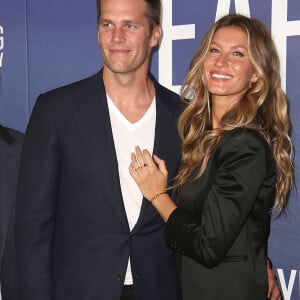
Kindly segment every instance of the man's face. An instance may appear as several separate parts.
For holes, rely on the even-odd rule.
[[[105,67],[114,73],[120,73],[124,74],[138,71],[142,69],[147,71],[149,66],[149,61],[152,48],[157,45],[160,35],[160,27],[156,26],[150,31],[149,21],[146,15],[146,4],[144,0],[102,0],[101,7],[101,14],[99,24],[98,39],[101,49]]]

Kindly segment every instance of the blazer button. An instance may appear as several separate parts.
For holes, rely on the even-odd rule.
[[[117,279],[122,280],[120,279],[124,279],[124,277],[123,273],[118,273],[117,275]]]
[[[137,237],[134,235],[130,235],[129,238],[129,240],[133,240]]]

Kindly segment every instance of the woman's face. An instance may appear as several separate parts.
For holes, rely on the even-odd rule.
[[[208,90],[212,95],[212,99],[225,99],[233,104],[240,100],[252,84],[257,81],[257,77],[251,64],[248,51],[248,41],[246,32],[241,28],[237,26],[227,26],[217,30],[214,35],[207,54],[203,63],[204,72]]]

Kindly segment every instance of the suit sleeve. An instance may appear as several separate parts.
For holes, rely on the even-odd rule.
[[[233,136],[229,137],[225,143],[220,147],[220,151],[217,162],[218,166],[215,178],[206,199],[197,201],[201,201],[205,200],[202,217],[196,218],[179,208],[172,213],[168,220],[166,230],[166,237],[168,245],[178,252],[195,260],[206,267],[213,267],[222,261],[230,247],[234,242],[244,225],[256,199],[257,195],[266,175],[266,164],[267,146],[259,136],[246,132],[237,138]]]
[[[17,261],[19,276],[19,300],[50,300],[54,299],[53,290],[53,276],[52,263],[53,241],[55,221],[56,196],[58,189],[59,165],[58,150],[58,146],[55,127],[55,122],[51,112],[49,99],[45,95],[39,97],[33,111],[26,131],[23,152],[21,157],[19,178],[17,194],[16,215],[16,239]]]

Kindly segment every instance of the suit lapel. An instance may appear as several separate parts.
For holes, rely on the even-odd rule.
[[[92,169],[93,178],[99,179],[99,185],[105,187],[110,199],[114,201],[107,202],[111,209],[119,216],[118,219],[127,224],[129,228],[124,206],[122,196],[119,178],[117,158],[113,138],[105,89],[102,77],[102,70],[94,76],[90,78],[85,90],[83,91],[84,99],[77,98],[73,101],[72,106],[74,112],[77,118],[82,138],[86,146],[92,162]]]
[[[161,158],[165,160],[172,155],[171,150],[173,146],[173,138],[172,133],[174,130],[174,123],[170,109],[166,104],[163,98],[162,89],[157,82],[153,79],[155,84],[156,96],[156,119],[155,136],[153,153],[157,155]],[[144,198],[142,204],[140,214],[137,222],[132,231],[136,231],[143,223],[147,222],[151,219],[157,217],[158,213],[149,202],[149,201]]]
[[[157,89],[157,106],[156,125],[155,132],[154,153],[160,157],[164,159],[169,155],[170,146],[172,143],[172,138],[173,138],[171,134],[174,130],[174,126],[170,109],[166,106],[164,101],[162,101],[162,96]]]

